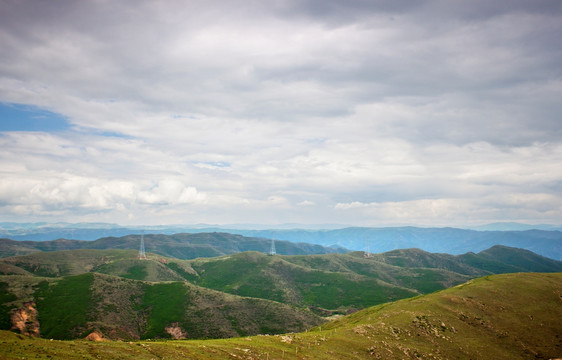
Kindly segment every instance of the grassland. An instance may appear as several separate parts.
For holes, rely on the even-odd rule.
[[[5,359],[37,358],[94,359],[233,359],[472,359],[544,359],[561,357],[562,349],[560,338],[562,331],[561,317],[562,274],[517,273],[482,277],[453,288],[431,294],[380,305],[363,310],[302,333],[291,333],[283,335],[244,337],[216,340],[114,342],[56,341],[26,337],[9,332],[0,332],[0,356]]]
[[[88,273],[65,278],[50,284],[46,281],[40,282],[35,296],[37,305],[42,336],[49,338],[56,338],[60,339],[71,338],[79,338],[85,336],[88,330],[86,326],[87,321],[92,319],[89,316],[91,307],[95,306],[90,290],[94,280],[94,274]]]

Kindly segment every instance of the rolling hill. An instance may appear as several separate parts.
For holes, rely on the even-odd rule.
[[[217,305],[233,297],[255,301],[267,300],[276,314],[288,311],[287,319],[297,313],[309,320],[300,325],[310,324],[311,318],[320,321],[314,314],[325,317],[337,314],[346,314],[374,305],[436,291],[456,285],[476,277],[495,273],[536,271],[551,272],[562,272],[562,262],[548,259],[525,250],[497,246],[477,254],[472,253],[455,256],[444,254],[431,254],[418,249],[397,250],[367,257],[362,253],[285,256],[269,256],[256,252],[243,252],[220,257],[185,260],[164,257],[148,253],[148,260],[138,260],[136,250],[75,250],[44,252],[2,259],[0,263],[0,274],[4,274],[0,282],[8,284],[10,296],[1,301],[5,317],[35,300],[42,324],[46,316],[41,304],[49,304],[52,298],[57,298],[59,284],[66,284],[67,279],[95,279],[76,301],[84,304],[98,303],[105,293],[95,291],[100,287],[91,284],[119,283],[118,290],[110,290],[124,299],[128,310],[145,304],[144,300],[131,303],[130,295],[160,286],[165,290],[169,283],[179,287],[196,288],[201,292],[214,290],[215,307],[232,309],[233,305]],[[70,338],[83,335],[84,331],[91,330],[90,323],[105,324],[97,327],[100,332],[114,338],[142,337],[145,332],[112,331],[108,324],[119,323],[120,316],[130,311],[108,305],[113,302],[109,301],[104,313],[91,306],[79,313],[89,313],[92,317],[83,321],[79,331],[68,329],[57,335],[61,338]],[[190,337],[219,336],[232,336],[251,333],[246,326],[242,333],[213,330],[183,331]],[[275,333],[293,330],[296,325],[278,322],[287,328],[272,328]],[[200,320],[190,320],[205,324],[209,329],[214,322],[204,321],[205,312],[197,313]],[[236,328],[241,320],[228,315],[230,326]],[[254,310],[249,306],[242,306],[250,319]],[[55,290],[47,291],[44,284],[51,284]],[[156,333],[158,337],[167,336],[161,329]],[[193,301],[186,294],[185,305]],[[136,316],[143,316],[144,312],[137,311]],[[250,331],[264,331],[267,327]]]
[[[560,336],[562,329],[561,319],[562,274],[517,273],[482,277],[449,289],[427,295],[372,307],[315,328],[303,333],[291,333],[283,335],[246,337],[218,340],[115,342],[55,341],[26,337],[10,332],[0,331],[0,356],[6,359],[39,358],[92,359],[151,359],[155,358],[178,359],[408,359],[416,358],[431,359],[551,359],[560,357],[562,350]]]
[[[189,280],[199,285],[221,291],[244,296],[258,297],[311,308],[320,313],[338,312],[343,313],[385,302],[444,289],[464,282],[472,278],[485,275],[512,272],[562,272],[562,262],[546,258],[529,251],[501,246],[496,246],[477,254],[471,253],[456,256],[445,254],[433,254],[417,249],[397,250],[365,257],[363,252],[301,256],[280,256],[272,257],[257,253],[241,253],[218,258],[196,259],[189,262],[197,276]]]

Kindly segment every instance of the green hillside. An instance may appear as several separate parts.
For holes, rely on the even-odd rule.
[[[458,256],[428,253],[417,249],[398,250],[366,257],[361,253],[312,255],[304,256],[268,256],[258,253],[241,253],[224,257],[192,260],[190,264],[197,275],[194,281],[198,285],[237,295],[262,298],[309,307],[322,314],[329,314],[335,311],[341,313],[399,299],[444,289],[464,282],[472,278],[495,273],[540,271],[557,272],[562,271],[562,262],[548,259],[525,250],[502,247],[495,247],[478,254],[469,254]],[[496,254],[491,259],[490,253]],[[478,261],[467,261],[468,258]]]
[[[466,256],[458,256],[462,261],[473,266],[477,266],[485,270],[495,273],[502,273],[524,271],[531,269],[536,272],[562,271],[562,262],[540,256],[528,250],[512,248],[498,245],[478,253],[479,260],[475,263],[467,259]]]
[[[4,238],[0,238],[0,258],[23,255],[39,252],[41,251],[25,244],[23,242],[11,240]]]
[[[319,270],[305,264],[297,265],[291,262],[291,257],[271,256],[253,252],[246,252],[219,258],[192,260],[191,265],[198,275],[195,281],[198,285],[237,295],[263,298],[296,305],[329,310],[339,310],[343,312],[353,309],[363,308],[375,304],[412,296],[419,294],[414,290],[390,284],[373,277],[363,276],[357,273]],[[316,257],[304,256],[305,260],[315,261]]]
[[[82,250],[43,252],[8,258],[0,260],[0,274],[31,274],[46,277],[57,277],[82,274],[89,272],[94,272],[118,276],[130,279],[149,281],[182,281],[195,273],[188,262],[184,260],[167,258],[153,254],[147,254],[148,259],[142,261],[138,259],[138,251],[132,250]]]
[[[138,252],[131,250],[98,250],[94,251],[88,250],[73,250],[71,251],[41,252],[33,254],[2,259],[0,264],[15,266],[24,270],[37,276],[52,277],[56,277],[72,275],[76,275],[92,271],[97,268],[105,264],[127,259],[133,259],[137,257]]]
[[[3,259],[0,263],[0,269],[5,268],[5,274],[30,274],[46,277],[55,277],[75,275],[92,272],[118,276],[130,279],[149,281],[187,281],[196,285],[236,295],[271,300],[304,308],[311,308],[319,314],[345,313],[377,304],[442,289],[469,280],[469,276],[441,269],[417,268],[403,268],[352,255],[332,254],[309,256],[269,256],[256,252],[246,252],[215,258],[202,258],[188,261],[149,254],[147,260],[138,260],[136,250],[69,250],[67,251],[45,252]]]
[[[156,358],[179,359],[388,359],[552,359],[561,357],[562,311],[562,273],[543,274],[533,273],[520,273],[482,277],[453,288],[427,295],[368,308],[303,333],[290,333],[285,335],[244,337],[220,340],[116,342],[55,341],[26,337],[9,332],[0,332],[0,356],[6,359],[39,358],[92,359],[151,359]]]
[[[33,302],[32,311],[27,311],[25,326],[36,326],[31,313],[36,309],[42,337],[58,339],[82,338],[95,331],[108,338],[117,339],[162,338],[219,338],[257,334],[272,334],[290,331],[300,331],[322,322],[320,318],[305,310],[301,310],[287,305],[266,300],[241,297],[222,293],[183,282],[161,282],[153,283],[94,273],[84,274],[59,278],[46,278],[15,275],[0,276],[1,304],[0,319],[7,318],[13,309],[27,309]],[[2,329],[10,329],[10,322],[2,321]]]

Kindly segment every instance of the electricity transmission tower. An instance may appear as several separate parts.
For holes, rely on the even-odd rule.
[[[139,260],[143,260],[147,259],[145,252],[144,235],[144,231],[141,235],[140,247],[139,254]]]
[[[268,255],[272,256],[276,254],[276,252],[274,240],[272,237],[271,242],[271,246],[270,251]]]
[[[370,251],[370,239],[367,239],[367,245],[365,253],[364,251],[364,256],[365,258],[369,258],[373,256],[372,255]]]

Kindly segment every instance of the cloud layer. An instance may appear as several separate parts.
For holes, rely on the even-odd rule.
[[[562,101],[562,46],[562,4],[558,1],[313,1],[178,1],[130,3],[118,1],[59,1],[41,2],[0,0],[0,103],[33,105],[65,116],[70,128],[62,131],[3,131],[0,136],[0,217],[7,220],[108,221],[126,223],[311,223],[461,225],[505,220],[562,223]]]

